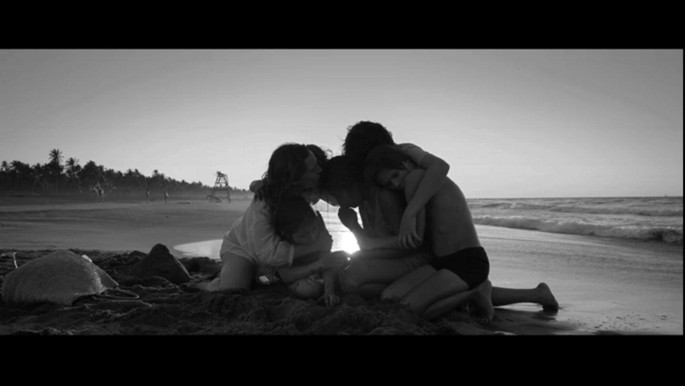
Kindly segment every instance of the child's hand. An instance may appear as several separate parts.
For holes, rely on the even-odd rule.
[[[340,303],[340,298],[337,294],[333,293],[325,293],[322,297],[326,306],[331,307],[335,306]]]
[[[401,247],[405,249],[415,249],[419,247],[422,243],[421,237],[417,234],[416,227],[416,216],[410,216],[405,212],[402,217],[399,233],[399,242]]]

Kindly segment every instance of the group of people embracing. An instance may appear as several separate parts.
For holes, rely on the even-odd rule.
[[[203,284],[202,288],[209,291],[249,289],[256,285],[283,284],[295,297],[321,299],[329,306],[335,306],[345,293],[400,302],[427,319],[433,319],[453,309],[462,308],[484,323],[492,321],[495,306],[527,302],[540,304],[546,309],[558,309],[558,304],[549,287],[543,282],[532,288],[520,289],[493,287],[489,279],[489,259],[479,240],[464,194],[448,176],[449,166],[445,161],[414,144],[395,142],[390,131],[378,122],[362,121],[349,127],[344,141],[342,155],[331,157],[317,145],[288,143],[279,146],[272,154],[263,179],[252,182],[253,200],[245,212],[224,236],[220,252],[222,269],[216,278]],[[338,215],[341,221],[356,237],[360,250],[352,254],[344,251],[332,251],[333,241],[320,214],[312,207],[319,199],[339,207]]]

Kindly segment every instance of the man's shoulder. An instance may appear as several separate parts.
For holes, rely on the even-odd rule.
[[[396,148],[400,150],[408,156],[409,156],[418,166],[425,155],[430,154],[417,145],[412,143],[402,143],[396,145]]]

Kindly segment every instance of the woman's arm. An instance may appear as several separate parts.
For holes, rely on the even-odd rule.
[[[320,272],[320,264],[319,259],[311,263],[302,265],[286,267],[281,267],[276,270],[278,275],[284,284],[290,284],[296,281],[307,277]]]

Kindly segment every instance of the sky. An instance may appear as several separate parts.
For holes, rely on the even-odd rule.
[[[379,122],[391,131],[396,143],[411,142],[450,163],[449,177],[459,185],[468,198],[683,196],[683,50],[555,49],[438,50],[420,49],[201,49],[74,49],[0,49],[0,162],[47,163],[51,149],[60,149],[65,160],[74,156],[82,166],[90,160],[113,170],[137,169],[148,177],[155,170],[175,179],[214,185],[217,170],[227,174],[230,186],[245,188],[265,173],[271,152],[284,143],[314,143],[339,156],[348,127],[362,120]]]

